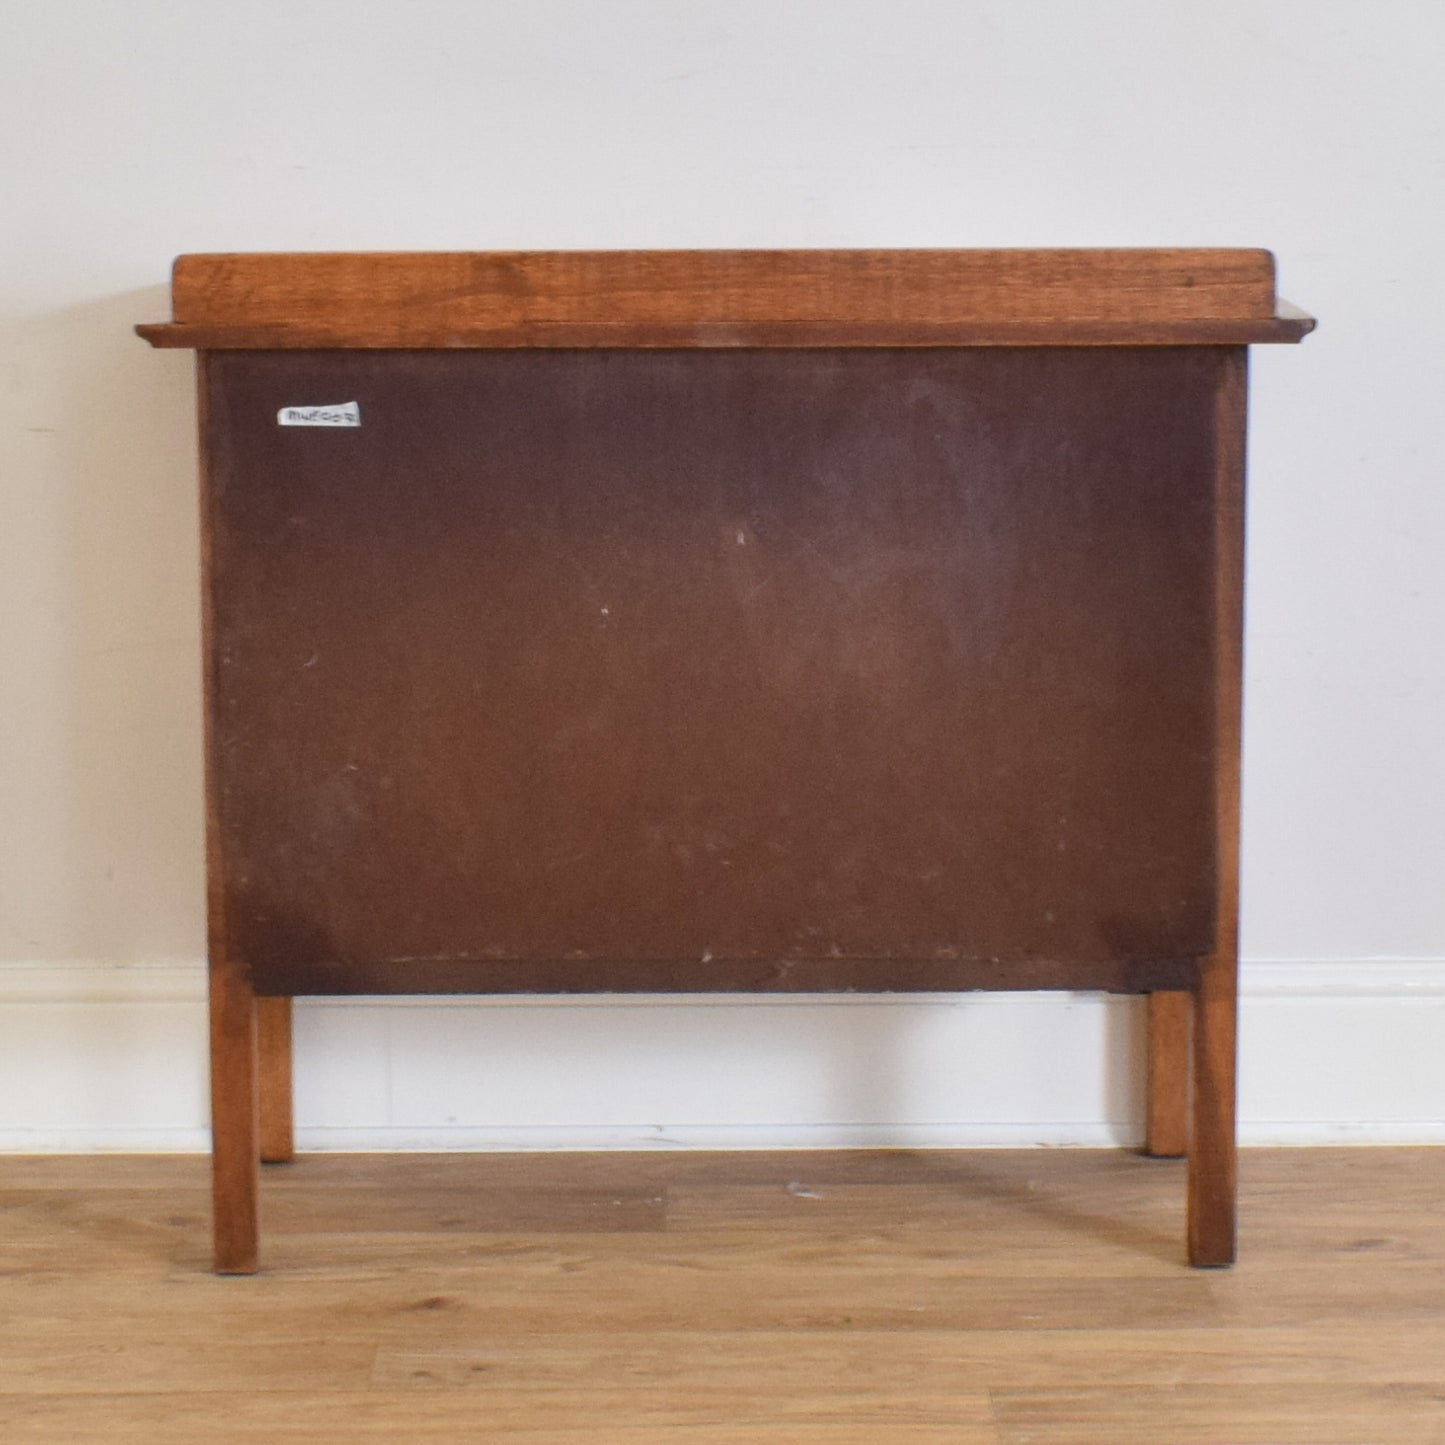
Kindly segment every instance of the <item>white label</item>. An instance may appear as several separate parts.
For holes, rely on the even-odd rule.
[[[277,415],[278,426],[324,426],[359,427],[361,422],[358,402],[348,402],[333,405],[315,406],[295,406],[282,408]]]

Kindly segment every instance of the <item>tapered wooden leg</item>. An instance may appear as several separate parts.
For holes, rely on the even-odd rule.
[[[243,970],[235,963],[213,962],[210,971],[210,1042],[211,1062],[214,1266],[219,1274],[247,1274],[258,1268],[259,1137],[256,1009],[254,996]]]
[[[1231,1265],[1236,1258],[1236,1058],[1237,970],[1235,958],[1212,960],[1205,965],[1194,1003],[1193,1111],[1188,1174],[1188,1234],[1190,1263],[1201,1268]]]
[[[256,1000],[259,1056],[260,1158],[263,1163],[290,1162],[294,1157],[294,1138],[292,1082],[292,1000],[287,997],[260,997]]]
[[[1187,1154],[1190,1069],[1191,996],[1187,991],[1162,991],[1148,994],[1147,1041],[1146,1126],[1145,1152],[1153,1157],[1176,1158]]]

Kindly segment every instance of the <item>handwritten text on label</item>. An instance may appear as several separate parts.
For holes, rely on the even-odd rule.
[[[320,406],[294,406],[282,408],[278,413],[277,419],[280,426],[326,426],[359,427],[361,422],[358,402],[348,402],[339,404]]]

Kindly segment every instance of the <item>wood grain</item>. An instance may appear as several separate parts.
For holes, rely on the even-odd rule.
[[[1147,1016],[1146,1107],[1145,1151],[1154,1158],[1179,1158],[1187,1153],[1190,1098],[1190,1062],[1191,996],[1186,990],[1155,991],[1148,995]]]
[[[1214,728],[1215,948],[1202,963],[1193,1002],[1192,1109],[1189,1145],[1188,1236],[1191,1262],[1203,1268],[1232,1264],[1236,1256],[1235,1198],[1240,808],[1245,519],[1245,457],[1248,354],[1243,348],[1228,353],[1216,396],[1216,482],[1214,512],[1215,564]]]
[[[210,968],[210,1042],[214,1243],[215,1269],[222,1274],[254,1272],[258,1266],[259,1206],[259,1116],[255,1003],[248,978],[238,964],[213,957]]]
[[[1316,1383],[1304,1389],[1294,1385],[1237,1386],[1228,1391],[1178,1389],[1174,1385],[1116,1390],[1044,1390],[995,1394],[1001,1445],[1134,1445],[1154,1445],[1162,1440],[1174,1445],[1358,1445],[1439,1445],[1445,1436],[1445,1391],[1438,1385],[1422,1387],[1352,1387]]]
[[[1445,1150],[1245,1150],[1239,1174],[1250,1246],[1247,1265],[1225,1275],[1188,1270],[1174,1237],[1180,1167],[1114,1151],[419,1156],[307,1156],[267,1181],[270,1271],[249,1279],[218,1279],[207,1272],[206,1165],[202,1158],[0,1158],[0,1438],[23,1445],[61,1440],[335,1442],[369,1440],[567,1442],[679,1441],[715,1445],[987,1442],[991,1445],[1158,1445],[1158,1441],[1438,1445],[1445,1408]],[[427,1212],[438,1195],[476,1200],[462,1229],[440,1229]],[[607,1224],[608,1200],[621,1200],[627,1228]]]
[[[1098,348],[1124,346],[1161,347],[1296,343],[1314,328],[1314,320],[1285,314],[1275,318],[1228,321],[1025,322],[879,323],[858,322],[639,324],[540,323],[491,328],[370,323],[360,326],[240,326],[146,323],[135,326],[136,333],[157,348],[226,351],[457,349],[504,350],[592,349],[626,350],[1017,347],[1058,346]]]
[[[203,450],[201,458],[201,534],[200,538],[205,765],[210,1098],[211,1104],[213,1258],[218,1273],[250,1273],[258,1267],[259,1223],[259,1091],[256,1005],[249,970],[229,947],[220,804],[222,777],[214,719],[218,680],[215,496],[207,453]],[[197,367],[199,431],[207,435],[212,395],[209,358],[202,356]]]
[[[259,1063],[260,1157],[264,1163],[289,1163],[294,1157],[294,1139],[292,1001],[290,997],[260,997],[256,1001]]]
[[[468,1442],[502,1440],[532,1445],[780,1445],[999,1445],[999,1437],[986,1416],[988,1401],[954,1402],[948,1423],[915,1425],[872,1420],[865,1423],[760,1423],[720,1426],[664,1416],[662,1422],[634,1418],[625,1390],[596,1390],[574,1397],[575,1418],[590,1422],[561,1429],[519,1427],[518,1412],[507,1408],[484,1414],[485,1434],[479,1434],[479,1405],[475,1398],[402,1392],[331,1396],[325,1399],[224,1393],[189,1398],[181,1408],[165,1398],[121,1397],[28,1402],[0,1420],[8,1445],[55,1445],[55,1441],[105,1441],[112,1445],[221,1445],[290,1442],[307,1445],[353,1445],[357,1442]],[[731,1393],[728,1401],[702,1401],[692,1414],[724,1409],[740,1396]]]
[[[1015,321],[1269,318],[1274,313],[1274,262],[1268,251],[1187,249],[1038,250],[586,251],[573,252],[196,254],[177,258],[172,276],[174,315],[178,322],[222,324],[324,324],[399,313],[418,321],[513,325],[523,322],[779,322],[858,320],[934,322],[985,317]]]
[[[920,346],[995,344],[1170,344],[1297,340],[1312,324],[1305,316],[1278,312],[1271,253],[1244,249],[647,251],[627,252],[204,254],[178,257],[173,270],[173,323],[138,328],[155,345],[212,348],[439,347],[537,347]]]

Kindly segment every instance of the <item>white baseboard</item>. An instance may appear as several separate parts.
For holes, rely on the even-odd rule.
[[[304,999],[297,1006],[297,1140],[303,1149],[350,1150],[1115,1146],[1137,1142],[1142,1129],[1142,1016],[1138,1001],[1075,993],[863,996]],[[0,1152],[190,1151],[206,1149],[205,980],[199,963],[0,964]],[[1244,1144],[1445,1143],[1445,959],[1250,961],[1242,973],[1240,1136]]]

